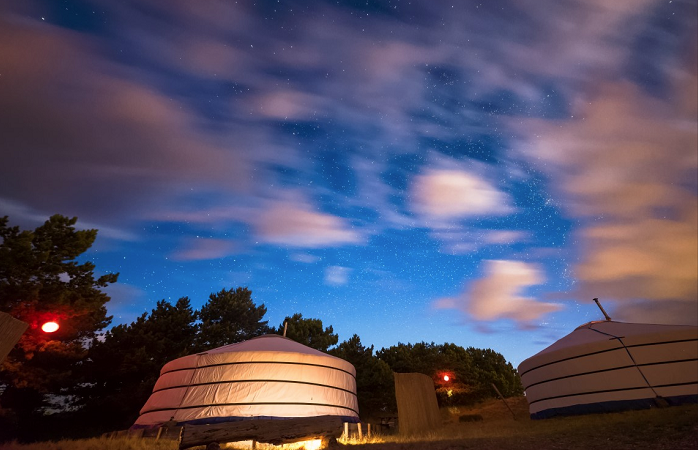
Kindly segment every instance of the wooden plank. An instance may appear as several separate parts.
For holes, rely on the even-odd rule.
[[[27,328],[28,324],[15,318],[8,314],[0,311],[0,363],[2,363],[11,350],[19,340]]]
[[[418,373],[394,373],[395,386],[399,425],[398,424],[399,433],[403,435],[417,434],[432,431],[442,426],[433,380],[429,376]]]
[[[342,432],[342,418],[335,416],[321,416],[309,418],[273,419],[257,419],[206,425],[185,425],[182,432],[179,449],[184,449],[196,446],[205,445],[216,442],[221,443],[249,440],[277,445],[313,439],[319,439],[338,438]]]

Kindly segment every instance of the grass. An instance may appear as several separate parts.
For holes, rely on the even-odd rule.
[[[527,406],[525,398],[507,399],[516,416],[515,421],[501,401],[489,401],[470,408],[442,408],[442,418],[445,425],[437,431],[416,436],[382,435],[373,434],[371,438],[340,440],[340,447],[349,450],[419,450],[423,449],[446,450],[550,450],[554,449],[615,450],[630,449],[677,450],[698,448],[698,405],[571,417],[533,421],[529,419]],[[164,440],[121,438],[111,440],[102,438],[74,441],[46,442],[26,445],[13,443],[0,445],[1,450],[175,450],[179,447],[176,441]],[[473,422],[460,422],[459,416],[480,415],[484,420]],[[284,447],[264,446],[270,449],[280,449]],[[295,446],[299,450],[305,447]]]
[[[15,442],[0,444],[0,449],[5,450],[178,450],[178,442],[173,440],[166,440],[156,441],[152,439],[147,439],[129,438],[125,437],[116,439],[98,438],[75,440],[65,440],[27,444],[19,444]]]
[[[380,450],[429,448],[460,449],[536,450],[555,449],[615,450],[620,449],[698,449],[698,405],[689,405],[678,407],[565,417],[545,420],[530,420],[525,398],[507,400],[516,415],[516,421],[500,401],[489,401],[471,408],[460,408],[442,409],[445,426],[438,431],[410,437],[398,436],[385,436],[378,438],[383,444]],[[460,422],[459,417],[463,415],[480,415],[484,420],[473,422]],[[376,448],[369,442],[351,441],[357,450]]]

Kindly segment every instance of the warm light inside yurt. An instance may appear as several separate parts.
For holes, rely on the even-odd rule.
[[[278,335],[265,335],[240,343],[228,345],[205,352],[187,356],[169,362],[164,367],[150,397],[142,409],[134,427],[155,427],[169,421],[200,424],[260,418],[288,418],[328,416],[339,416],[346,422],[358,422],[355,370],[350,363]]]

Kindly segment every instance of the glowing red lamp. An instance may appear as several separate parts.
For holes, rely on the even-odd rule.
[[[449,375],[444,375],[443,378],[444,381],[447,382],[451,379],[450,378]]]
[[[41,330],[47,333],[52,333],[58,330],[59,328],[59,324],[53,321],[50,321],[45,323],[41,326]]]

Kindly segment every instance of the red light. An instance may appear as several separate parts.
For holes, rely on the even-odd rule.
[[[41,327],[42,331],[46,332],[47,333],[52,333],[58,330],[60,328],[59,327],[58,323],[51,321],[44,323]]]
[[[443,378],[444,381],[447,382],[451,379],[450,378],[448,375],[444,375]]]

